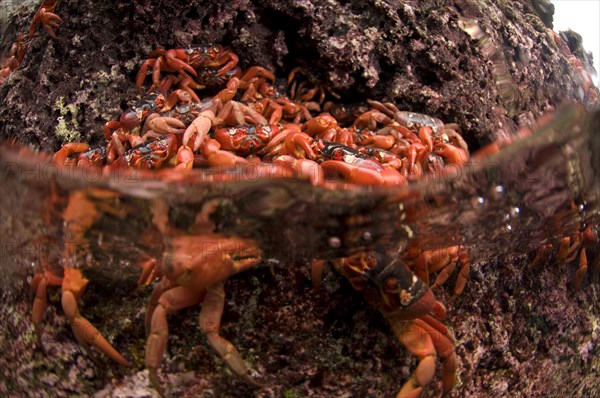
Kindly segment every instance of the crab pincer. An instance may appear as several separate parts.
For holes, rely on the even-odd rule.
[[[162,116],[157,115],[159,114],[154,114],[149,116],[146,123],[147,123],[148,128],[159,133],[164,134],[181,134],[185,131],[186,127],[184,123],[178,119],[172,117]]]

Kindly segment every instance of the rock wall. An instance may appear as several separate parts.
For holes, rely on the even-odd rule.
[[[153,49],[186,46],[190,44],[219,43],[229,45],[240,57],[243,66],[261,65],[274,71],[282,79],[296,66],[304,66],[349,103],[372,99],[393,101],[402,109],[429,114],[445,121],[458,123],[472,148],[514,131],[516,125],[529,123],[541,114],[570,99],[584,100],[568,60],[559,50],[530,1],[363,1],[304,0],[255,2],[238,0],[222,3],[214,1],[162,2],[141,0],[101,4],[85,0],[60,2],[57,12],[64,18],[56,42],[41,32],[32,42],[21,67],[0,89],[3,106],[0,110],[0,138],[16,137],[20,141],[53,151],[68,140],[101,141],[101,125],[127,107],[136,97],[135,76],[142,61]],[[4,48],[11,42],[10,32],[20,32],[27,28],[32,15],[21,11],[3,38]]]

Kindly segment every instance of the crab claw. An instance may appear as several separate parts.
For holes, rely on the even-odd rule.
[[[304,158],[315,159],[316,155],[312,149],[311,144],[313,140],[309,135],[300,131],[293,131],[286,135],[285,142],[285,146],[288,153],[297,158]]]
[[[89,145],[84,143],[68,143],[62,147],[59,151],[54,154],[52,159],[56,163],[62,165],[66,164],[67,158],[71,155],[83,152],[89,149]]]
[[[362,167],[341,161],[335,160],[328,160],[320,164],[327,176],[332,177],[330,176],[338,177],[346,181],[363,185],[383,185],[383,180],[380,171]]]
[[[406,180],[397,170],[389,168],[384,168],[380,166],[380,169],[371,168],[336,160],[327,160],[320,164],[327,176],[336,176],[348,182],[364,185],[382,185],[393,186],[403,184]]]
[[[328,113],[323,113],[305,122],[302,128],[302,131],[305,131],[312,136],[321,134],[330,129],[335,129],[337,126],[337,121]]]
[[[181,146],[178,150],[176,160],[177,158],[177,166],[175,166],[175,169],[180,170],[188,170],[192,168],[194,160],[194,155],[192,151],[189,147],[185,146]]]
[[[411,377],[402,387],[396,396],[406,398],[418,397],[422,391],[424,386],[430,383],[434,376],[436,356],[442,358],[442,377],[444,394],[452,389],[455,383],[456,365],[456,357],[453,339],[445,326],[430,315],[426,315],[418,319],[407,321],[396,319],[388,319],[391,327],[396,337],[408,350],[419,358],[419,364]]]
[[[248,163],[247,159],[236,155],[232,152],[220,150],[220,144],[215,139],[208,139],[203,145],[201,150],[202,154],[206,159],[208,164],[212,167],[234,168],[237,164],[244,163]]]
[[[290,167],[293,174],[302,179],[306,178],[310,181],[312,185],[320,185],[324,180],[324,175],[323,170],[317,162],[309,159],[297,159],[289,155],[281,155],[273,158],[273,163],[283,165],[287,167]]]
[[[185,146],[187,146],[191,139],[195,136],[193,143],[193,151],[197,151],[199,149],[212,126],[215,115],[211,110],[207,110],[200,113],[192,123],[188,126],[183,135],[182,144]]]
[[[464,149],[460,148],[460,147],[445,143],[438,143],[434,148],[434,152],[443,158],[447,164],[453,164],[461,166],[468,160],[468,156]]]
[[[148,124],[149,128],[159,133],[164,134],[179,134],[184,133],[186,127],[184,123],[177,119],[172,117],[156,117],[148,120]]]

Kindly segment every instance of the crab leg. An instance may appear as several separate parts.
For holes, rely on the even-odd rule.
[[[35,274],[31,284],[31,290],[33,297],[34,295],[32,314],[32,321],[34,325],[38,340],[38,344],[43,350],[42,341],[42,330],[40,325],[45,313],[47,306],[47,286],[61,286],[63,279],[55,276],[47,271],[43,273],[37,273]]]
[[[580,286],[584,277],[587,272],[588,266],[586,251],[585,249],[582,249],[580,255],[580,259],[579,266],[574,277],[572,281],[572,285],[575,289],[579,289]]]
[[[461,249],[458,255],[458,260],[461,265],[454,291],[454,293],[456,296],[460,295],[463,291],[466,285],[469,276],[471,261],[469,254],[465,251]]]
[[[145,363],[150,372],[150,380],[153,387],[162,394],[162,390],[158,379],[157,372],[167,346],[168,336],[168,331],[167,314],[198,304],[202,301],[205,292],[200,293],[184,287],[180,286],[168,289],[161,294],[156,307],[151,311],[150,330],[149,336],[147,340],[146,349]]]
[[[223,312],[225,299],[224,284],[222,281],[213,285],[208,288],[202,306],[200,317],[200,329],[207,337],[209,343],[235,373],[251,384],[259,386],[260,384],[253,380],[237,349],[230,341],[219,335],[220,323]]]
[[[441,322],[429,315],[425,315],[420,321],[424,324],[423,326],[427,331],[431,337],[437,354],[442,360],[442,382],[444,394],[452,389],[455,383],[457,364],[457,359],[454,347],[454,340],[446,327]],[[435,303],[441,305],[441,303],[437,302]]]
[[[139,264],[141,270],[140,275],[138,281],[138,286],[145,286],[150,284],[153,280],[157,278],[158,262],[153,258],[149,258]]]
[[[62,305],[65,315],[71,326],[76,338],[81,345],[87,350],[89,345],[92,345],[120,364],[125,366],[130,363],[117,351],[112,346],[89,321],[80,315],[78,311],[77,301],[83,292],[88,282],[79,269],[65,268],[62,286]]]
[[[325,260],[319,259],[313,259],[310,264],[311,268],[311,276],[313,288],[314,290],[318,290],[321,284],[323,272],[325,265]]]
[[[153,315],[155,310],[159,305],[159,301],[164,293],[176,286],[170,280],[166,278],[162,278],[156,285],[154,289],[149,303],[146,309],[145,318],[145,323],[146,337],[150,336],[151,330],[151,323]]]

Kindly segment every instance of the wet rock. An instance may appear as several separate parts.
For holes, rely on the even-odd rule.
[[[134,83],[138,67],[152,49],[202,43],[224,43],[239,54],[243,66],[260,65],[273,69],[281,80],[296,66],[305,66],[349,103],[372,99],[394,101],[399,107],[458,123],[472,149],[510,133],[566,100],[580,98],[572,67],[548,33],[551,12],[531,1],[385,1],[299,0],[158,2],[147,0],[100,2],[89,0],[62,0],[57,10],[63,19],[56,42],[41,32],[31,43],[21,67],[0,87],[0,139],[13,139],[46,150],[55,150],[73,134],[90,143],[102,142],[102,124],[128,107],[138,96]],[[306,265],[292,264],[271,274],[266,268],[233,277],[227,284],[227,303],[221,332],[237,346],[250,367],[259,371],[263,389],[250,387],[231,374],[213,352],[198,329],[198,307],[170,316],[171,336],[162,369],[162,380],[174,396],[215,397],[292,397],[393,396],[415,368],[418,361],[394,339],[387,324],[338,276],[328,271],[322,289],[313,293]],[[528,268],[531,257],[525,253],[502,259],[489,251],[473,261],[471,280],[462,296],[451,299],[452,282],[435,293],[448,307],[447,323],[455,336],[459,370],[453,397],[499,397],[600,396],[599,278],[587,280],[579,291],[567,287],[575,265],[548,264],[532,273]],[[0,289],[0,392],[7,396],[156,396],[143,369],[145,340],[142,313],[151,289],[135,289],[135,279],[121,281],[118,291],[95,278],[85,295],[80,309],[134,363],[124,370],[102,357],[99,365],[85,359],[62,315],[57,290],[51,290],[43,340],[48,353],[39,352],[31,322],[26,280],[32,266],[28,263],[17,281]],[[17,13],[13,33],[25,30],[30,22],[31,13]],[[440,395],[439,371],[424,396]],[[9,233],[8,215],[3,213],[2,233]],[[4,49],[14,38],[7,33],[1,39]],[[464,28],[476,26],[481,35],[474,37]],[[593,105],[587,96],[582,102]]]

